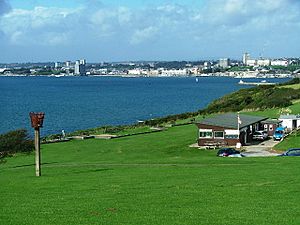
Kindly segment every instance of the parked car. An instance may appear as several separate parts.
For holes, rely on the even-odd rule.
[[[289,149],[284,153],[278,156],[300,156],[300,148],[292,148],[290,149]]]
[[[255,131],[253,135],[253,140],[266,140],[268,137],[268,133],[265,131]]]
[[[282,127],[278,127],[278,129],[277,127],[273,135],[273,139],[279,141],[283,139],[285,134],[284,130],[286,130]]]
[[[243,157],[243,155],[239,152],[241,151],[238,151],[233,148],[224,148],[220,149],[217,153],[217,156],[224,157]]]

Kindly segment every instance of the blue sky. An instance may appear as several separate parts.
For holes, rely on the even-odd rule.
[[[283,57],[299,57],[300,47],[299,43],[300,31],[300,0],[177,0],[173,1],[167,0],[58,0],[0,0],[0,62],[26,62],[74,60],[80,58],[85,58],[90,62],[142,60],[187,60],[216,59],[223,57],[239,59],[244,52],[248,52],[254,57],[262,56],[274,58]]]
[[[173,1],[167,0],[103,0],[99,1],[95,0],[93,0],[89,2],[99,2],[106,5],[115,6],[125,6],[133,8],[137,8],[152,5],[172,4],[193,5],[200,5],[202,2],[202,0],[171,0]],[[59,7],[70,8],[79,7],[84,5],[90,0],[11,0],[10,2],[11,6],[15,8],[32,9],[37,6],[52,7]]]

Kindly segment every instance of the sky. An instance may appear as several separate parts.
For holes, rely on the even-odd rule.
[[[224,58],[241,59],[244,52],[249,52],[252,58],[262,57],[275,58],[300,56],[300,0],[157,0],[0,0],[0,63],[25,62],[41,62],[74,60],[84,58],[89,62],[133,61],[144,60],[196,60]]]

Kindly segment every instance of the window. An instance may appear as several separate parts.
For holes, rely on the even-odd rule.
[[[269,130],[272,131],[273,131],[273,125],[271,123],[269,126]]]
[[[202,139],[207,138],[212,138],[213,137],[213,133],[211,129],[199,129],[199,138],[204,138]]]
[[[214,137],[217,139],[224,139],[224,132],[222,131],[215,131],[214,133]]]
[[[238,139],[238,137],[239,131],[237,130],[225,130],[225,138],[228,139]]]
[[[225,135],[225,138],[228,139],[238,139],[238,135]]]

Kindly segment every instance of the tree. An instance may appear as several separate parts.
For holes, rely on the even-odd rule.
[[[30,139],[27,130],[23,129],[18,129],[20,130],[11,131],[0,135],[0,158],[14,154],[18,152],[26,152],[26,153],[30,152],[34,149],[34,145],[33,140]]]

